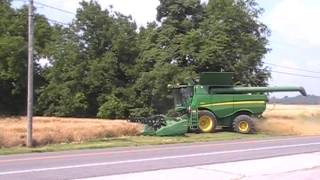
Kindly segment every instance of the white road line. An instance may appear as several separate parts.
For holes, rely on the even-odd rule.
[[[129,163],[145,162],[152,161],[163,160],[174,159],[185,158],[196,157],[207,156],[223,154],[236,153],[255,151],[266,150],[281,149],[297,147],[309,146],[316,145],[320,145],[320,141],[316,143],[311,143],[297,144],[289,145],[271,146],[267,147],[255,148],[236,150],[223,151],[204,153],[199,153],[183,155],[171,156],[157,157],[153,158],[135,159],[130,160],[118,161],[99,163],[94,163],[77,165],[63,166],[54,167],[48,168],[43,168],[31,169],[12,171],[0,172],[0,176],[6,175],[19,174],[37,172],[41,172],[54,170],[71,169],[78,168],[91,167],[98,166],[115,165]]]
[[[139,149],[124,150],[114,151],[93,152],[87,153],[74,154],[58,155],[48,156],[32,157],[13,159],[5,159],[1,160],[0,158],[0,163],[5,163],[21,161],[45,160],[64,158],[69,158],[94,156],[101,155],[114,154],[131,153],[135,153],[146,152],[162,150],[165,148],[165,150],[174,150],[198,147],[196,148],[203,147],[208,147],[232,145],[240,144],[261,143],[277,142],[282,141],[286,141],[299,140],[313,138],[316,136],[306,136],[306,137],[283,138],[269,139],[265,140],[251,139],[245,141],[235,142],[228,142],[222,141],[213,143],[207,142],[196,143],[190,144],[183,144],[180,146],[172,146],[160,147],[144,146],[148,149],[143,149],[143,146]],[[320,137],[319,135],[315,137]]]

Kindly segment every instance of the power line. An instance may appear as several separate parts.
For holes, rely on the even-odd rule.
[[[28,0],[16,0],[24,3],[22,4],[24,5],[28,5]]]
[[[63,9],[53,6],[46,4],[40,2],[34,1],[34,4],[36,4],[49,8],[59,11],[65,13],[69,14],[76,15],[76,13]],[[14,1],[25,2],[25,4],[27,0],[12,0]]]
[[[51,19],[47,17],[44,18],[48,19],[46,20],[55,24],[59,24],[64,26],[68,26],[71,24],[66,23],[53,19]],[[26,0],[25,0],[15,0],[13,1],[26,2]],[[38,8],[40,7],[37,6],[33,6]],[[18,15],[13,15],[16,16],[20,16]],[[35,1],[34,3],[36,3]]]
[[[286,72],[278,71],[271,70],[271,72],[283,74],[289,75],[302,77],[311,78],[320,79],[320,76],[315,76],[305,75],[301,74],[291,73]]]
[[[47,18],[48,21],[53,23],[58,24],[65,26],[69,26],[70,24],[59,21],[52,19]]]
[[[27,4],[27,0],[14,0],[12,1],[24,2],[26,4]]]
[[[313,71],[305,69],[292,67],[279,65],[271,63],[269,63],[265,62],[265,64],[277,67],[289,69],[300,71],[308,72],[313,73],[319,73],[320,75],[320,72],[318,71]]]
[[[34,3],[42,6],[56,10],[62,12],[69,14],[76,15],[75,13],[70,11],[59,8],[53,6],[38,2],[35,1]]]

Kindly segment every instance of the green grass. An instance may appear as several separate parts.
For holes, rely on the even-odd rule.
[[[86,142],[81,143],[59,144],[52,144],[40,147],[29,148],[25,147],[0,148],[0,155],[15,154],[23,153],[40,152],[65,151],[67,150],[86,149],[103,148],[135,146],[150,145],[164,144],[185,143],[199,142],[216,141],[226,140],[243,139],[251,139],[253,138],[258,139],[263,138],[272,137],[272,135],[262,133],[254,134],[242,134],[230,132],[216,132],[218,133],[198,134],[187,134],[184,136],[164,137],[148,136],[134,136],[128,137],[108,138],[98,139]]]

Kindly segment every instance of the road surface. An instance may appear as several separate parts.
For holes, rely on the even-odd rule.
[[[40,153],[0,156],[0,179],[70,179],[85,178],[147,171],[162,169],[166,169],[214,164],[228,162],[257,159],[305,153],[320,152],[320,136],[307,136],[303,137],[279,137],[271,139],[253,140],[240,140],[183,144],[160,145],[154,146],[133,147],[90,150],[81,150],[61,152]]]

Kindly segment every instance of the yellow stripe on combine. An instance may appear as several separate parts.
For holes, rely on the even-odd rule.
[[[231,105],[235,105],[250,104],[265,104],[265,101],[239,101],[235,102],[230,102],[218,103],[208,104],[200,105],[204,107],[209,106],[216,106]]]

